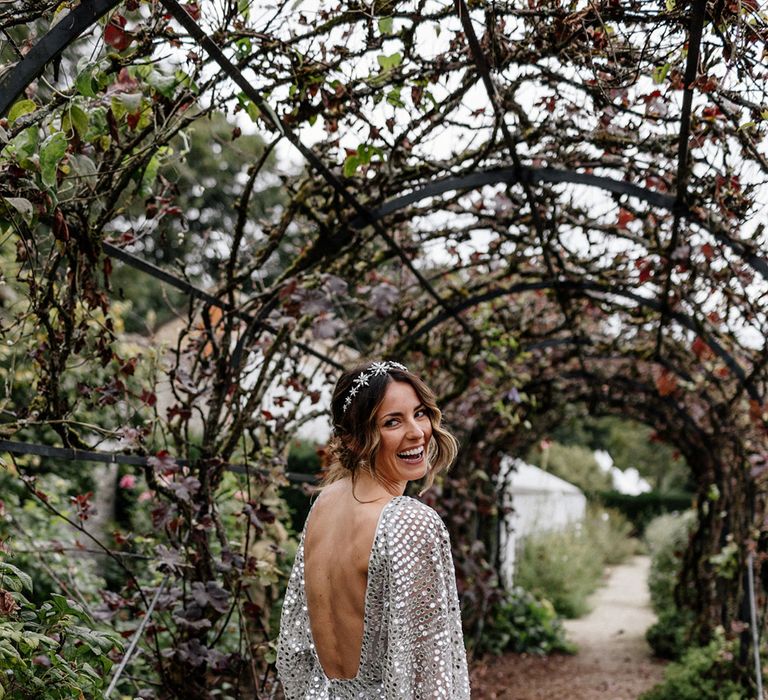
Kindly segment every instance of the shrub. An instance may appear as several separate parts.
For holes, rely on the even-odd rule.
[[[618,563],[634,553],[637,544],[628,537],[631,526],[620,514],[598,508],[589,508],[585,521],[565,531],[555,531],[533,535],[525,539],[515,563],[515,583],[539,596],[551,601],[558,613],[566,617],[579,617],[590,611],[587,599],[600,583],[605,565]]]
[[[545,533],[529,536],[525,541],[515,563],[515,583],[539,596],[549,599],[558,613],[566,617],[580,617],[588,612],[587,598],[597,587],[603,572],[602,558],[597,555],[581,530]]]
[[[682,553],[687,545],[690,533],[695,523],[695,514],[691,511],[677,515],[663,515],[653,520],[646,529],[645,540],[651,555],[651,565],[648,582],[652,605],[658,617],[658,621],[647,630],[646,637],[655,654],[661,658],[678,659],[685,649],[690,624],[689,615],[677,608],[674,596],[675,587],[679,579]]]
[[[605,564],[611,565],[620,564],[638,551],[639,541],[630,536],[633,530],[632,525],[623,514],[616,510],[592,506],[588,510],[584,524],[585,534],[588,540],[598,549]]]
[[[491,624],[487,626],[476,652],[480,654],[487,653],[500,654],[506,652],[529,653],[545,655],[555,652],[574,653],[575,647],[565,639],[565,632],[553,606],[548,600],[536,598],[532,593],[516,586],[493,610]]]
[[[733,680],[734,670],[734,652],[735,642],[726,640],[722,628],[716,632],[715,638],[705,647],[690,647],[679,661],[669,664],[665,670],[665,676],[663,682],[641,696],[639,700],[746,700],[753,695]]]
[[[621,511],[633,525],[635,533],[642,535],[654,518],[665,514],[685,511],[690,508],[693,498],[692,494],[683,492],[669,492],[665,493],[653,491],[636,495],[623,494],[615,491],[603,491],[598,495],[604,506]]]
[[[688,641],[688,632],[691,623],[690,615],[683,611],[675,609],[668,609],[658,614],[658,619],[646,632],[646,639],[657,657],[674,660],[680,658],[686,648]]]
[[[117,634],[97,631],[94,621],[82,607],[60,595],[54,594],[40,605],[33,605],[23,596],[23,591],[32,592],[32,582],[27,574],[7,562],[0,562],[0,667],[4,671],[0,678],[0,697],[22,700],[57,700],[65,698],[102,697],[101,692],[112,664],[107,654],[114,648],[122,649],[122,642]]]

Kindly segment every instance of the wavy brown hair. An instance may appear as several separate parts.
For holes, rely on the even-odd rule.
[[[343,373],[336,384],[331,403],[333,434],[326,449],[327,471],[320,488],[351,475],[353,486],[361,469],[367,470],[376,478],[375,466],[380,440],[379,430],[375,417],[384,397],[388,385],[393,381],[404,382],[411,385],[424,407],[432,427],[432,437],[427,449],[428,470],[425,483],[420,494],[431,487],[437,474],[450,466],[458,453],[458,441],[442,424],[442,413],[437,406],[434,393],[419,377],[409,371],[392,367],[385,373],[370,376],[367,384],[360,387],[345,412],[344,404],[355,379],[371,368],[374,362],[370,361],[359,365]]]

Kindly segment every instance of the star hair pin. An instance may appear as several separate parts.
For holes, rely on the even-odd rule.
[[[354,381],[352,386],[349,390],[343,405],[343,413],[345,414],[351,404],[353,399],[358,393],[362,387],[369,385],[369,381],[372,377],[379,376],[389,373],[392,369],[396,369],[407,372],[407,368],[402,364],[394,361],[378,361],[371,364],[367,371],[362,372]]]

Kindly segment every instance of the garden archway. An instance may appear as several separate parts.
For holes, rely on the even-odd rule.
[[[467,431],[467,459],[491,459],[500,446],[522,439],[528,407],[504,399],[512,387],[537,399],[554,417],[563,400],[592,402],[665,425],[720,490],[689,555],[688,575],[705,575],[712,584],[693,602],[704,629],[734,616],[743,592],[740,581],[719,580],[707,563],[729,533],[746,547],[763,513],[757,485],[765,447],[764,402],[766,375],[763,232],[748,222],[761,209],[760,186],[768,168],[759,150],[767,131],[755,93],[764,20],[747,2],[738,11],[698,1],[651,8],[598,3],[571,8],[553,0],[527,4],[374,4],[368,9],[345,3],[310,16],[299,6],[261,15],[246,3],[158,3],[107,1],[81,4],[54,19],[55,2],[3,10],[3,25],[33,46],[3,77],[3,225],[20,242],[16,262],[43,342],[18,334],[42,380],[14,406],[7,428],[31,439],[39,419],[65,447],[88,447],[125,429],[125,414],[93,430],[77,417],[82,405],[128,405],[153,425],[133,447],[147,457],[162,448],[197,464],[184,497],[156,480],[156,465],[147,464],[147,477],[189,533],[191,545],[170,537],[175,551],[195,553],[194,582],[218,581],[207,530],[194,527],[198,517],[216,513],[215,496],[225,464],[252,456],[265,470],[285,447],[300,410],[275,411],[265,387],[287,384],[285,404],[311,404],[314,381],[325,376],[324,358],[339,362],[348,346],[376,354],[392,352],[430,373],[454,415],[468,414],[495,430]],[[216,263],[195,277],[198,290],[166,269],[164,277],[190,294],[188,344],[179,343],[170,379],[177,401],[170,416],[151,415],[152,383],[134,388],[109,323],[109,269],[99,250],[156,275],[143,259],[185,227],[171,180],[159,169],[174,158],[170,144],[215,108],[242,112],[272,141],[241,180],[233,223],[210,248]],[[271,147],[287,140],[307,158],[314,171],[281,180],[285,198],[260,222],[248,207]],[[120,381],[79,382],[76,401],[66,393],[72,365],[84,353],[117,370]],[[182,615],[185,663],[211,639]],[[51,86],[39,77],[55,58],[70,79]],[[312,123],[324,126],[323,139],[311,150],[300,142]],[[55,19],[60,21],[40,40],[24,31]],[[189,440],[189,422],[195,413],[204,425],[200,439]],[[187,249],[182,256],[188,269],[205,263]],[[185,674],[205,686],[204,674],[186,667]],[[477,549],[476,572],[489,553]],[[317,360],[317,339],[330,346]]]

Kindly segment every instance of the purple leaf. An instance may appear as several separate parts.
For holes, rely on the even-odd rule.
[[[211,620],[203,616],[203,608],[197,604],[193,603],[181,611],[181,613],[175,613],[172,618],[178,625],[186,629],[198,631],[208,629],[212,626]]]
[[[210,581],[205,584],[201,582],[194,582],[192,585],[192,595],[196,603],[201,606],[208,606],[221,613],[228,611],[230,595],[214,581]]]
[[[180,468],[175,459],[166,451],[162,450],[155,455],[148,458],[148,463],[156,472],[164,474],[174,473],[180,470]]]
[[[345,325],[342,321],[327,314],[321,314],[312,322],[312,333],[314,338],[319,339],[333,339],[340,331],[344,329]]]
[[[386,282],[382,282],[369,290],[369,300],[371,307],[379,317],[384,317],[390,314],[399,297],[399,293],[396,287]]]
[[[161,544],[156,547],[156,552],[158,568],[169,571],[178,573],[185,564],[183,562],[180,551],[175,549],[171,549]]]
[[[200,488],[200,481],[195,477],[189,476],[180,481],[172,482],[168,484],[168,488],[175,493],[179,500],[185,502],[189,502],[191,498]]]

